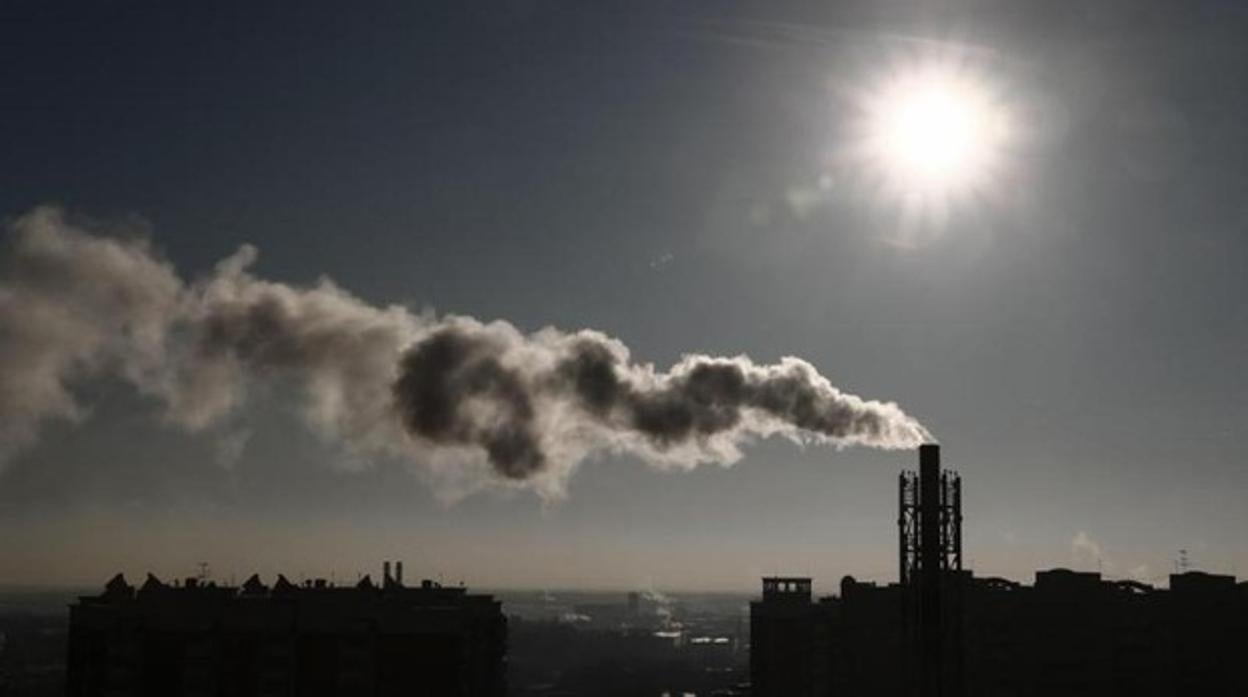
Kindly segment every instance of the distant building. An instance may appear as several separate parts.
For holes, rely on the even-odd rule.
[[[168,585],[151,576],[137,591],[118,574],[99,596],[85,596],[71,606],[67,690],[69,697],[204,695],[238,697],[349,695],[374,696],[425,695],[472,697],[500,697],[505,694],[506,622],[499,602],[489,596],[468,594],[464,588],[445,588],[428,580],[414,588],[401,585],[401,570],[392,578],[388,572],[379,588],[366,576],[355,586],[337,587],[320,580],[296,586],[280,576],[271,589],[254,576],[240,587],[225,587],[190,579],[181,585]]]
[[[751,677],[754,697],[804,696],[941,697],[1065,697],[1120,695],[1135,697],[1227,697],[1248,695],[1248,672],[1241,663],[1248,654],[1248,583],[1237,583],[1235,577],[1193,572],[1171,575],[1168,590],[1130,581],[1106,581],[1100,574],[1059,569],[1037,572],[1033,586],[992,578],[977,578],[961,568],[961,483],[957,476],[939,471],[939,451],[934,445],[921,448],[921,473],[902,473],[899,491],[900,583],[883,586],[843,578],[839,596],[813,600],[810,579],[763,578],[763,598],[751,604]]]

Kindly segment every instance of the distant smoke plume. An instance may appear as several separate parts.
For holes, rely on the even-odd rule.
[[[530,486],[547,498],[559,497],[579,461],[602,452],[629,453],[660,467],[690,468],[708,462],[727,464],[741,458],[740,445],[754,438],[779,435],[803,442],[909,449],[930,437],[924,428],[893,404],[866,400],[838,391],[807,362],[791,357],[767,366],[743,357],[686,356],[666,373],[633,361],[623,343],[595,331],[565,332],[550,328],[526,335],[507,322],[483,323],[467,317],[416,315],[401,306],[373,307],[324,279],[307,288],[261,280],[249,272],[257,253],[246,245],[198,281],[186,282],[142,240],[99,236],[72,224],[55,208],[39,208],[11,223],[7,265],[0,292],[0,463],[35,441],[41,424],[51,418],[79,420],[88,414],[72,387],[92,377],[119,376],[161,405],[165,420],[192,432],[216,427],[246,400],[249,389],[274,380],[293,386],[308,424],[358,458],[401,457],[426,465],[446,491],[463,493],[490,481]]]

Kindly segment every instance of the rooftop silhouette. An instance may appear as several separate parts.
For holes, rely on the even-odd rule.
[[[71,607],[67,694],[76,697],[116,694],[158,696],[185,694],[254,696],[275,695],[441,695],[471,697],[496,697],[505,694],[506,621],[499,602],[490,596],[470,594],[463,588],[448,588],[427,580],[416,587],[403,586],[400,566],[392,576],[388,564],[379,584],[366,575],[351,586],[336,586],[321,578],[296,584],[280,575],[270,588],[254,575],[237,588],[192,578],[170,585],[150,575],[137,590],[118,574],[100,595],[82,597]]]
[[[925,445],[920,451],[920,474],[902,473],[899,491],[899,583],[880,585],[843,578],[838,596],[813,599],[810,578],[764,578],[762,599],[751,603],[751,674],[755,696],[858,695],[949,697],[1000,695],[1104,695],[1159,696],[1248,694],[1248,674],[1238,668],[1238,658],[1248,654],[1248,584],[1229,576],[1190,571],[1171,575],[1168,589],[1127,580],[1106,580],[1100,573],[1055,569],[1036,572],[1033,586],[997,578],[979,578],[961,567],[961,479],[939,469],[939,448]]]

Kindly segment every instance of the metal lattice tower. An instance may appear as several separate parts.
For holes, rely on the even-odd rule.
[[[908,694],[929,697],[960,694],[960,603],[952,593],[958,583],[949,584],[947,579],[963,571],[961,481],[957,472],[941,472],[939,445],[925,444],[919,448],[920,472],[903,471],[899,478],[899,542],[900,582],[904,588],[902,613],[905,639],[901,660],[908,677]]]
[[[948,571],[961,571],[963,567],[962,538],[961,481],[959,473],[947,471],[941,474],[940,524],[941,528],[941,569]]]
[[[902,471],[899,476],[899,515],[898,519],[899,541],[899,576],[902,586],[917,582],[922,567],[921,556],[922,532],[922,508],[920,478],[918,473],[911,471]],[[955,471],[940,472],[938,510],[939,548],[935,556],[938,560],[938,568],[943,571],[959,571],[963,570],[961,487],[961,478]]]
[[[909,586],[917,580],[919,569],[919,486],[917,473],[910,471],[902,471],[899,476],[899,516],[898,520],[899,542],[900,583],[904,586]]]

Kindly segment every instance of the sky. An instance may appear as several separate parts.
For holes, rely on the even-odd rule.
[[[1248,410],[1246,285],[1248,145],[1241,123],[1248,110],[1248,9],[1235,2],[568,2],[379,3],[364,10],[335,3],[16,3],[0,7],[0,211],[9,232],[26,213],[49,204],[92,233],[141,237],[185,279],[203,278],[245,243],[259,249],[254,274],[304,289],[326,276],[370,305],[508,321],[521,331],[596,329],[627,344],[633,358],[665,370],[688,353],[748,357],[767,365],[797,355],[850,394],[897,403],[941,440],[945,464],[963,474],[967,561],[977,575],[1030,580],[1035,569],[1068,567],[1163,583],[1182,549],[1193,568],[1248,576],[1248,475],[1239,438]],[[628,453],[589,457],[554,501],[521,487],[490,487],[450,501],[418,461],[351,457],[305,424],[280,387],[255,391],[231,418],[247,435],[186,431],[163,419],[151,395],[107,375],[73,384],[86,418],[42,422],[38,439],[0,466],[0,584],[100,585],[114,573],[190,576],[205,561],[219,578],[278,574],[352,579],[396,558],[418,575],[482,587],[753,590],[764,573],[814,575],[817,591],[832,592],[841,579],[896,580],[896,472],[917,466],[913,452],[757,440],[735,464],[669,472]],[[937,214],[916,216],[880,187],[870,165],[840,157],[855,136],[855,98],[897,71],[953,57],[1010,112],[1012,140],[989,178]]]

